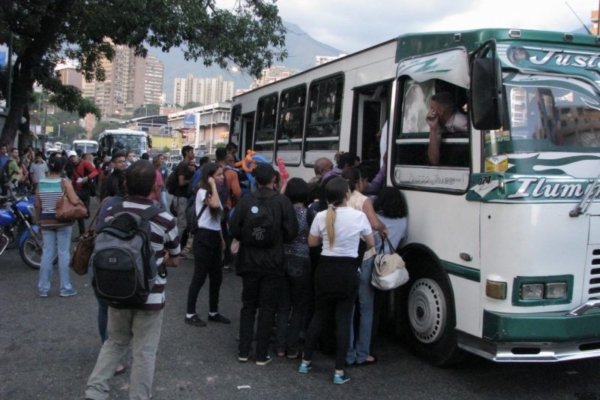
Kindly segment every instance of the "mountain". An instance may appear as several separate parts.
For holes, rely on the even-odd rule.
[[[194,62],[185,60],[182,49],[176,48],[165,54],[157,49],[150,49],[149,53],[155,56],[164,63],[165,68],[164,75],[164,86],[163,90],[169,102],[173,100],[174,78],[186,78],[189,73],[196,77],[207,78],[222,75],[224,80],[234,81],[234,90],[248,88],[253,81],[253,77],[238,71],[228,71],[215,66],[206,67],[201,60]],[[286,48],[289,56],[282,62],[277,62],[273,64],[297,69],[303,71],[315,66],[315,56],[337,56],[344,52],[320,42],[312,38],[297,25],[284,21],[284,25],[287,31],[286,38]]]

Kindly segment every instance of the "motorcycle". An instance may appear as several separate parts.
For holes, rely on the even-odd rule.
[[[29,266],[34,269],[39,269],[41,264],[42,244],[42,238],[39,225],[35,223],[35,196],[16,197],[10,190],[8,196],[0,196],[0,256],[7,249],[18,247],[21,259]]]

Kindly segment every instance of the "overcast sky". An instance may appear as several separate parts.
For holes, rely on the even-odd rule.
[[[413,32],[454,31],[487,27],[521,28],[566,31],[572,31],[582,26],[577,16],[587,25],[591,25],[591,11],[598,8],[599,0],[508,0],[313,0],[279,0],[277,4],[282,19],[295,24],[315,39],[326,44],[349,53],[368,47],[403,34]]]

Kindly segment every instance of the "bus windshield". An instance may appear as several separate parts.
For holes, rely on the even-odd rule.
[[[141,135],[119,134],[112,134],[113,145],[113,149],[118,150],[131,151],[138,156],[140,156],[147,151],[146,146],[146,137]]]
[[[491,132],[486,134],[485,143],[486,156],[493,156],[506,153],[551,151],[560,152],[597,152],[600,147],[600,104],[598,95],[591,85],[569,78],[536,76],[517,74],[505,74],[504,90],[507,108],[505,126],[509,126],[509,130]]]
[[[73,144],[73,150],[78,151],[76,150],[81,150],[84,154],[89,153],[96,153],[98,150],[98,146],[97,142],[80,142],[74,141]]]

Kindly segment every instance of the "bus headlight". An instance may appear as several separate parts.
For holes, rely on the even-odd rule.
[[[526,300],[539,300],[544,298],[544,284],[538,283],[529,283],[521,285],[521,299]]]
[[[559,299],[567,297],[567,282],[554,282],[546,284],[546,299]]]

